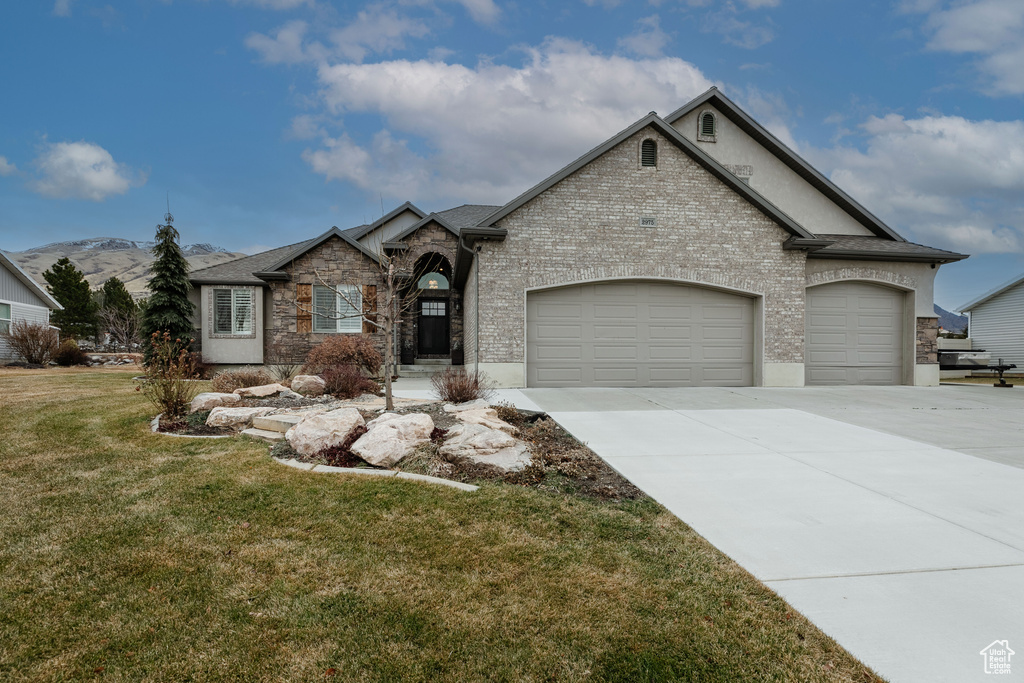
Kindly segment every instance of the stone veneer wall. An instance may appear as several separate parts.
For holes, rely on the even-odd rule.
[[[916,364],[937,364],[938,336],[938,317],[917,317],[916,322]]]
[[[331,335],[324,333],[298,333],[297,327],[296,284],[319,284],[314,270],[329,284],[375,285],[380,286],[380,274],[376,263],[339,238],[331,237],[325,242],[298,258],[284,269],[292,277],[289,282],[271,282],[274,325],[265,330],[264,339],[268,352],[279,348],[286,358],[294,362],[302,362],[310,350]],[[376,331],[371,335],[383,354],[384,335]]]
[[[450,268],[452,274],[458,247],[458,238],[448,230],[434,223],[430,223],[409,236],[405,241],[409,246],[403,259],[412,267],[422,255],[429,253],[438,253],[448,259]],[[462,309],[462,296],[457,290],[451,289],[446,292],[442,291],[426,294],[431,298],[446,298],[449,306],[450,334],[450,342],[462,344],[463,336]],[[401,344],[403,348],[412,348],[416,357],[421,357],[418,351],[418,334],[419,306],[414,302],[403,316],[401,328]]]
[[[522,363],[524,359],[526,289],[608,278],[661,278],[733,289],[764,296],[764,361],[770,363],[802,363],[805,271],[806,254],[800,251],[783,251],[782,244],[789,234],[652,129],[639,132],[500,221],[499,226],[509,230],[506,242],[485,245],[476,265],[481,269],[481,352],[481,363]],[[639,162],[639,146],[646,137],[658,142],[658,167],[642,167]],[[471,276],[466,286],[467,333],[474,303],[470,295],[475,285]],[[640,217],[655,217],[656,228],[639,227]],[[467,363],[472,362],[471,345],[467,343]]]

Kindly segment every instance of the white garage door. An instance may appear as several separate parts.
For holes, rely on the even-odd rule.
[[[808,288],[806,310],[805,380],[807,385],[902,385],[904,310],[904,292],[881,286],[860,282],[840,282]]]
[[[527,299],[527,385],[531,387],[624,386],[748,386],[753,383],[754,299],[699,287],[640,281],[617,281],[582,285],[529,293]]]

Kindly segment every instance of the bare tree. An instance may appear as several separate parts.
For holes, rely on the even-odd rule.
[[[127,351],[135,350],[141,344],[140,329],[140,315],[138,310],[126,310],[114,308],[104,308],[100,310],[101,327],[110,333],[111,340],[115,345]]]
[[[353,297],[350,290],[343,285],[329,283],[318,271],[314,270],[314,275],[318,284],[331,290],[348,308],[349,312],[316,310],[314,301],[307,311],[301,304],[297,303],[299,310],[312,315],[334,319],[359,319],[384,336],[384,388],[387,411],[394,408],[392,385],[398,342],[397,336],[404,317],[416,304],[419,290],[412,286],[427,272],[426,265],[418,270],[402,246],[377,241],[374,260],[379,277],[374,301],[370,302]]]

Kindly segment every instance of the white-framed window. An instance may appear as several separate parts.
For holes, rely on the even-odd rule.
[[[10,332],[11,323],[11,305],[6,303],[0,303],[0,333]]]
[[[213,335],[253,335],[254,298],[252,288],[214,288],[213,293]]]
[[[340,285],[336,287],[317,286],[312,287],[313,309],[313,333],[360,333],[362,329],[362,298],[360,288],[355,285]]]

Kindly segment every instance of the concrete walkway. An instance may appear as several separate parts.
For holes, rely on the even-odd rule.
[[[895,682],[989,680],[980,650],[999,639],[1020,653],[1000,681],[1024,679],[1024,391],[974,387],[846,387],[783,389],[663,389],[505,390],[501,398],[526,407],[543,409],[605,460],[762,581],[877,672]]]

